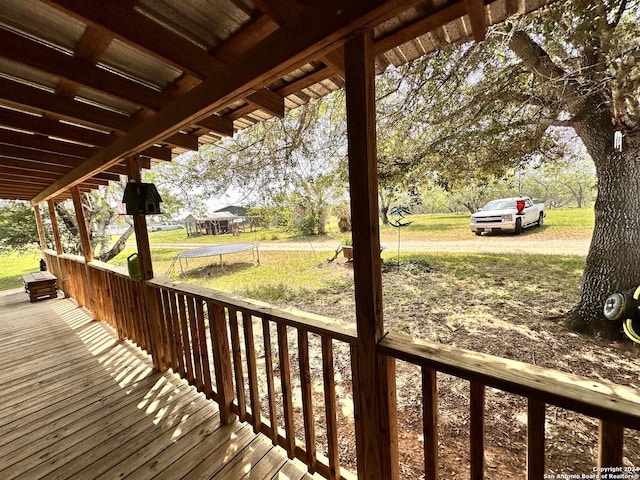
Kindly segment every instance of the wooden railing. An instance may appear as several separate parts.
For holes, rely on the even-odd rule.
[[[353,476],[340,466],[337,406],[345,401],[337,402],[334,368],[334,341],[349,345],[355,344],[356,334],[353,326],[311,314],[274,308],[267,304],[164,279],[154,279],[148,283],[155,289],[161,309],[158,328],[161,339],[158,352],[164,365],[171,368],[219,404],[222,418],[228,422],[235,415],[252,425],[255,432],[261,432],[270,437],[274,445],[282,445],[290,458],[297,457],[307,464],[310,472],[317,472],[328,479],[347,478]],[[326,456],[317,451],[316,443],[326,447]],[[325,433],[321,439],[316,433],[320,426]]]
[[[334,362],[340,362],[340,376],[350,372],[358,353],[356,330],[353,325],[307,313],[276,308],[268,304],[165,279],[153,279],[145,284],[129,278],[125,271],[96,261],[86,265],[74,257],[59,256],[47,251],[49,267],[57,264],[71,295],[87,295],[94,317],[112,324],[121,339],[129,339],[151,353],[160,369],[170,368],[219,404],[222,421],[230,421],[235,415],[285,449],[290,458],[296,457],[305,462],[309,470],[330,479],[349,478],[354,475],[341,464],[341,455],[355,457],[354,452],[344,452],[355,444],[355,435],[345,437],[346,424],[353,426],[354,414],[344,416],[344,411],[354,409],[352,377],[337,381]],[[542,479],[545,472],[545,406],[552,405],[600,419],[598,466],[622,466],[624,428],[640,430],[640,394],[635,390],[532,365],[430,342],[390,332],[380,342],[378,348],[381,359],[389,358],[413,364],[421,370],[422,420],[425,479],[438,479],[438,394],[436,383],[438,372],[469,381],[470,456],[469,465],[472,480],[485,478],[485,389],[489,387],[527,398],[527,464],[522,466],[529,479]],[[84,292],[82,285],[90,285],[90,295]]]
[[[426,479],[438,479],[438,395],[436,385],[436,376],[438,372],[454,376],[469,381],[470,393],[469,409],[470,429],[470,471],[472,480],[484,478],[485,408],[485,388],[490,387],[527,398],[527,462],[526,469],[528,479],[543,479],[545,472],[545,405],[552,405],[593,417],[600,420],[598,452],[598,467],[622,467],[624,428],[640,430],[640,393],[631,388],[598,381],[538,366],[426,341],[396,333],[388,333],[379,344],[379,353],[420,366],[421,372],[423,411],[424,469]],[[589,474],[600,471],[597,466],[585,473]]]
[[[127,270],[97,261],[85,264],[83,257],[65,254],[57,256],[54,251],[45,250],[44,254],[49,269],[58,279],[58,286],[67,296],[75,299],[79,306],[86,307],[92,312],[93,318],[104,321],[117,331],[118,340],[130,340],[148,353],[152,354],[150,331],[148,327],[147,311],[143,296],[143,286],[141,281],[130,278]]]

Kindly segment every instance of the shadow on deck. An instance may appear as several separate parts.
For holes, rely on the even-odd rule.
[[[106,323],[92,321],[86,312],[67,299],[50,300],[31,304],[27,295],[22,291],[0,294],[0,475],[2,479],[59,479],[70,478],[93,479],[203,479],[208,478],[231,479],[311,479],[302,462],[288,460],[283,449],[276,447],[264,436],[255,434],[250,425],[235,421],[227,425],[221,425],[217,403],[208,400],[175,374],[154,372],[149,358],[127,342],[118,342]]]

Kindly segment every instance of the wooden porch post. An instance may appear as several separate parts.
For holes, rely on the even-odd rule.
[[[163,347],[159,335],[159,330],[160,310],[157,293],[155,289],[147,285],[147,280],[151,280],[154,276],[146,219],[145,215],[139,214],[133,215],[134,229],[136,240],[141,277],[143,302],[145,306],[145,318],[151,344],[152,357],[154,366],[158,370],[163,371],[167,369],[166,363],[164,359]],[[141,182],[141,169],[138,157],[131,157],[127,159],[128,177],[129,181]]]
[[[93,254],[88,232],[86,221],[84,214],[81,198],[81,195],[78,187],[74,186],[71,190],[77,224],[83,253],[86,263],[93,261]]]
[[[134,227],[142,280],[144,281],[152,279],[154,275],[150,251],[150,247],[146,219],[145,215],[136,213],[133,217]],[[129,181],[137,182],[141,182],[141,171],[137,157],[131,157],[127,160],[128,174]]]
[[[81,194],[78,187],[74,185],[71,190],[79,236],[80,236],[82,252],[85,260],[84,273],[84,280],[80,286],[84,293],[84,306],[89,307],[94,318],[96,310],[91,300],[96,297],[92,293],[91,275],[87,263],[93,261],[93,254],[82,203]],[[76,301],[81,301],[77,297]]]
[[[348,40],[345,46],[345,68],[350,192],[354,261],[355,300],[357,328],[358,333],[357,356],[354,362],[354,391],[358,469],[359,479],[398,479],[394,364],[392,358],[377,355],[377,344],[384,334],[382,304],[382,283],[379,230],[376,135],[373,34],[371,29]]]
[[[55,209],[55,205],[54,200],[50,199],[47,201],[49,210],[50,218],[54,240],[55,248],[57,256],[56,257],[58,277],[58,288],[62,290],[66,298],[69,297],[69,290],[66,277],[66,272],[62,269],[63,266],[59,256],[64,253],[60,236],[59,227],[57,220],[57,217]]]
[[[51,199],[47,201],[48,205],[54,238],[56,253],[60,255],[64,253],[61,241],[58,223],[55,208],[55,202]]]
[[[40,209],[40,204],[33,206],[36,222],[39,239],[41,250],[46,250],[48,246],[47,245],[44,229],[42,217]]]

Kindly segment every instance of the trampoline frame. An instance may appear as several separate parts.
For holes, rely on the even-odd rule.
[[[188,262],[188,258],[202,258],[219,256],[221,269],[224,269],[223,262],[223,255],[238,253],[251,250],[253,255],[253,260],[258,266],[260,263],[258,245],[254,243],[237,243],[235,244],[228,244],[208,245],[204,247],[186,250],[177,254],[174,260],[178,260],[180,267],[181,276],[185,274],[185,269],[189,269]],[[183,267],[182,260],[185,259],[185,268]],[[198,250],[202,252],[202,254],[198,254]]]

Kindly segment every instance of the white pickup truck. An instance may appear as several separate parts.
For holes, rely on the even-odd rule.
[[[532,226],[542,226],[546,215],[544,207],[544,203],[535,203],[528,197],[514,197],[494,200],[489,202],[477,212],[472,214],[470,223],[471,231],[480,236],[483,232],[504,231],[511,231],[517,234],[521,233],[523,229]]]

